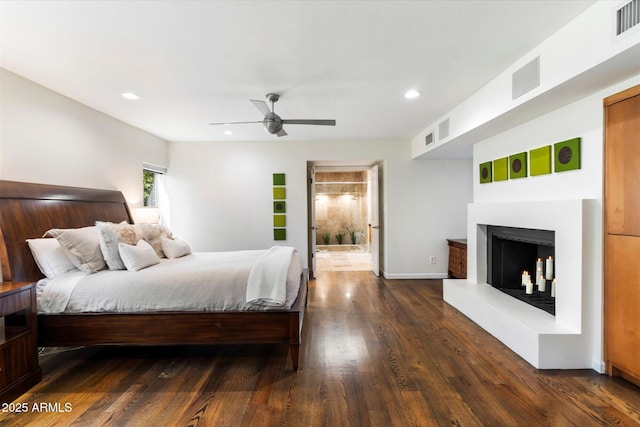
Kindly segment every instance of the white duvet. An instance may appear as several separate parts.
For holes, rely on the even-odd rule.
[[[274,247],[268,250],[254,250],[229,252],[195,253],[176,259],[162,259],[160,263],[139,271],[105,270],[92,274],[84,273],[76,270],[56,276],[52,279],[43,279],[38,284],[38,309],[40,313],[123,312],[176,311],[228,311],[289,309],[296,300],[303,268],[301,257],[293,247]]]

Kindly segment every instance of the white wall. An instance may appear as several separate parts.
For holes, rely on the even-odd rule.
[[[447,245],[445,239],[466,237],[466,205],[472,197],[471,161],[411,161],[408,141],[300,142],[282,139],[267,142],[170,143],[169,151],[170,163],[166,181],[170,199],[172,216],[171,229],[189,242],[196,251],[262,248],[279,243],[295,246],[306,260],[307,246],[307,198],[306,171],[307,161],[338,161],[342,162],[383,161],[383,229],[383,269],[386,277],[441,277],[446,274]],[[285,173],[287,194],[287,242],[274,242],[272,234],[272,173]],[[430,265],[428,261],[430,255],[437,256],[438,264]]]
[[[0,179],[7,180],[109,189],[117,189],[123,192],[130,206],[140,206],[142,202],[142,162],[168,166],[168,146],[167,142],[43,87],[6,70],[0,68]]]

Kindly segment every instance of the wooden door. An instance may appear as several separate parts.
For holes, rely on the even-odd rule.
[[[611,375],[621,375],[640,384],[640,275],[638,263],[640,259],[640,85],[604,99],[605,115],[605,169],[604,173],[605,241],[605,284],[605,358],[607,373]]]

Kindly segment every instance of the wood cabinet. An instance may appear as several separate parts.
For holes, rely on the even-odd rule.
[[[41,373],[38,363],[37,340],[37,317],[35,286],[33,283],[23,282],[17,283],[3,282],[0,286],[0,402],[4,403],[12,401],[41,380]]]
[[[467,273],[467,243],[465,239],[447,239],[449,247],[448,272],[448,278],[466,279]]]
[[[638,260],[640,260],[640,85],[618,94],[604,99],[605,117],[605,137],[604,204],[605,218],[604,237],[605,277],[604,288],[605,318],[605,359],[607,374],[621,376],[640,384],[640,273],[638,269]]]

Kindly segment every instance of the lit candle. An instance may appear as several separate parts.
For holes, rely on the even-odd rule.
[[[526,286],[526,285],[530,280],[530,274],[527,272],[529,271],[523,271],[522,276],[522,286]]]
[[[525,291],[527,295],[529,295],[533,294],[533,285],[531,281],[532,280],[528,280],[527,284],[526,285],[526,289]]]
[[[553,278],[553,259],[550,255],[546,260],[545,278],[548,280],[552,280]]]
[[[555,299],[556,293],[556,281],[555,277],[552,281],[551,288],[551,297],[554,297]]]
[[[543,267],[543,263],[541,258],[537,258],[536,267],[536,278],[539,272],[542,272]]]
[[[545,292],[546,286],[546,281],[543,275],[541,273],[538,277],[537,281],[538,291],[543,292]]]

